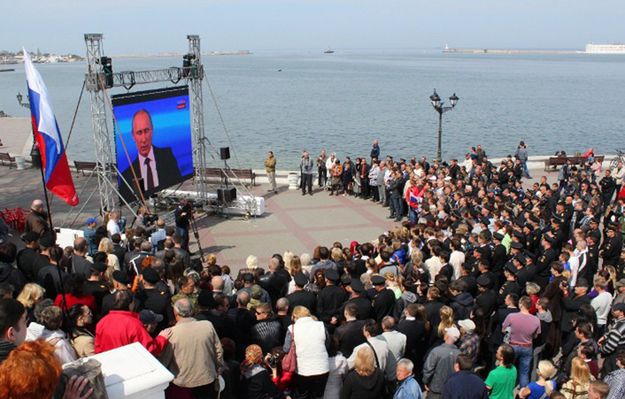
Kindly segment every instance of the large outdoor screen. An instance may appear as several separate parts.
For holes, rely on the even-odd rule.
[[[147,197],[161,190],[182,182],[193,175],[192,143],[188,86],[145,91],[113,96],[112,100],[115,119],[115,143],[117,167],[119,171],[118,182],[120,193],[127,202],[134,202],[141,198],[141,192]]]

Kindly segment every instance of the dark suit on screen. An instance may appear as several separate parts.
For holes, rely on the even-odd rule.
[[[141,176],[141,167],[138,154],[132,164],[132,167],[139,182],[140,188],[144,191],[144,196],[148,196],[173,185],[182,182],[183,179],[176,159],[171,148],[160,148],[152,145],[158,179],[158,185],[152,190],[145,190],[144,183],[145,176]],[[133,189],[139,197],[130,167],[121,172],[123,177]],[[126,184],[122,180],[120,183],[120,193],[126,200],[135,200],[134,196]]]

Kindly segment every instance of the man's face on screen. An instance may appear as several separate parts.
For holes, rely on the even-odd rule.
[[[149,153],[152,146],[152,141],[153,127],[149,116],[146,112],[141,112],[136,114],[133,120],[132,135],[140,155],[146,157]]]

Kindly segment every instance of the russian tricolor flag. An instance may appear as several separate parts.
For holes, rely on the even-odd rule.
[[[27,81],[33,132],[35,140],[41,154],[45,185],[51,192],[72,206],[76,206],[79,202],[68,164],[59,128],[48,97],[47,88],[41,76],[34,66],[27,51],[24,48],[24,62]]]

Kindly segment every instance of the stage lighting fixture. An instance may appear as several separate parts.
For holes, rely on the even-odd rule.
[[[194,60],[196,55],[188,53],[190,54],[185,54],[183,57],[183,70],[182,74],[185,78],[192,74],[193,60]]]
[[[102,65],[104,74],[105,76],[105,83],[107,88],[112,88],[114,85],[113,72],[112,63],[112,59],[109,57],[103,56],[100,60],[100,64]]]

